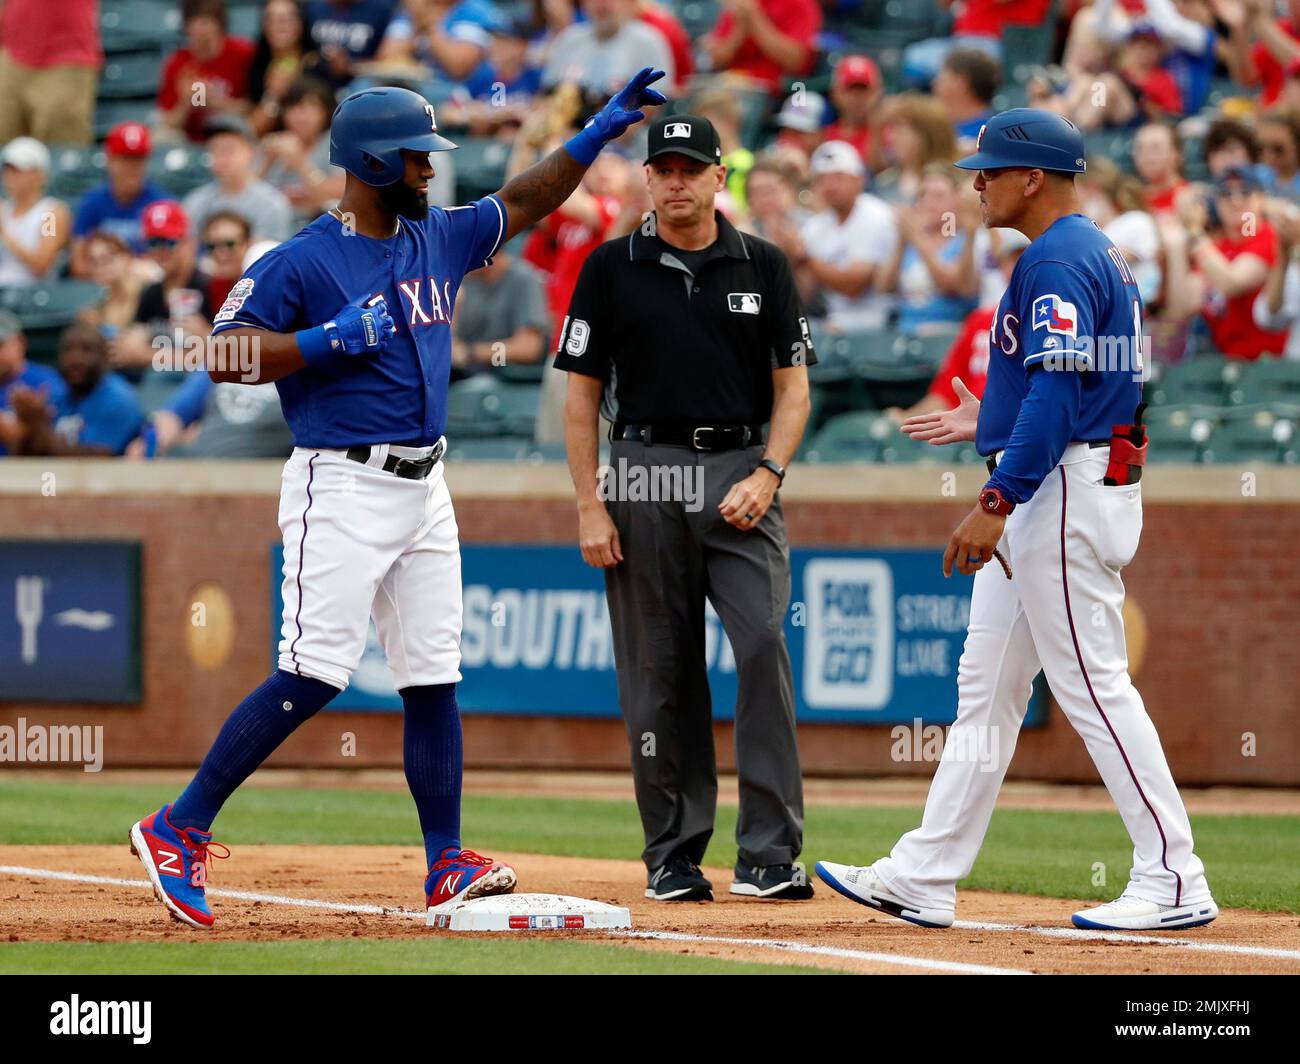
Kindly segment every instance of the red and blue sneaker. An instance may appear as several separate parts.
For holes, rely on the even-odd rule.
[[[480,855],[470,850],[449,848],[442,851],[440,859],[432,865],[425,882],[426,904],[430,908],[458,901],[493,895],[512,893],[517,883],[517,875],[511,866]]]
[[[133,825],[129,834],[131,849],[145,867],[157,897],[177,920],[200,929],[211,928],[215,918],[206,900],[205,888],[209,858],[228,858],[229,850],[220,844],[215,844],[222,852],[214,852],[211,833],[192,828],[175,828],[168,819],[169,805],[164,805],[160,810]]]

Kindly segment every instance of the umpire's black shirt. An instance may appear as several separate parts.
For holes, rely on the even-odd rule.
[[[639,425],[739,425],[768,423],[773,406],[772,369],[816,363],[807,323],[787,258],[774,244],[738,231],[719,212],[717,241],[702,251],[683,251],[646,232],[647,226],[597,247],[583,265],[563,327],[554,366],[607,381],[606,417]]]

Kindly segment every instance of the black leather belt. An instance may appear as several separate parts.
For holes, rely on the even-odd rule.
[[[383,462],[382,469],[400,478],[416,480],[427,478],[436,464],[442,459],[446,449],[445,439],[440,439],[434,446],[432,453],[424,459],[411,459],[401,458],[390,453]],[[372,446],[358,446],[347,449],[346,456],[349,460],[368,465],[372,452]]]
[[[1094,449],[1111,446],[1111,441],[1109,439],[1102,441],[1076,441],[1079,442],[1086,442],[1089,447]],[[986,465],[990,474],[994,472],[997,467],[997,460],[996,455],[991,455],[986,458]]]
[[[707,425],[693,426],[671,425],[640,425],[616,422],[611,429],[610,437],[611,441],[626,440],[640,442],[648,446],[680,446],[703,452],[724,451],[763,443],[762,425]]]

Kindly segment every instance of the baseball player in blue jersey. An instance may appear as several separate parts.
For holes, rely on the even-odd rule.
[[[292,732],[344,688],[364,649],[372,615],[404,705],[404,768],[419,815],[427,856],[426,905],[514,890],[515,870],[461,847],[462,734],[456,700],[462,608],[457,525],[442,470],[451,351],[450,322],[465,273],[487,264],[503,243],[565,202],[604,145],[644,118],[640,107],[666,102],[651,86],[664,72],[643,69],[566,145],[475,204],[447,210],[427,204],[434,153],[456,147],[437,133],[434,109],[414,91],[380,87],[351,95],[335,110],[329,158],[348,173],[340,205],[258,260],[233,288],[215,318],[208,365],[213,380],[276,384],[296,446],[284,469],[279,519],[284,544],[283,621],[277,670],[231,713],[193,780],[180,797],[132,826],[129,839],[170,914],[193,927],[209,928],[214,920],[204,890],[212,849],[211,823],[228,797]]]
[[[818,875],[847,898],[924,926],[947,927],[954,921],[956,883],[969,874],[981,845],[1025,714],[1033,679],[1041,667],[1060,707],[1081,736],[1123,818],[1135,849],[1128,884],[1117,900],[1073,915],[1079,927],[1145,930],[1185,928],[1212,922],[1218,912],[1193,844],[1190,824],[1152,723],[1128,673],[1120,571],[1135,555],[1142,526],[1140,478],[1146,453],[1141,407],[1143,308],[1137,285],[1122,254],[1080,209],[1073,176],[1085,170],[1084,139],[1069,121],[1048,112],[1016,108],[996,115],[982,128],[976,151],[956,165],[974,172],[986,226],[1016,228],[1032,241],[1015,268],[992,325],[988,377],[982,403],[968,393],[955,410],[909,418],[903,431],[937,445],[974,439],[991,472],[978,504],[953,533],[944,556],[944,573],[975,574],[967,639],[959,665],[957,717],[927,799],[922,825],[902,837],[889,855],[866,867],[819,862]],[[992,772],[986,759],[948,755],[960,751],[997,752]]]

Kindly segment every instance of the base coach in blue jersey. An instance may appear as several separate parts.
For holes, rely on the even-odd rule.
[[[925,927],[952,925],[957,882],[969,874],[982,842],[1022,723],[1033,679],[1041,668],[1060,708],[1080,734],[1121,815],[1134,847],[1127,885],[1115,901],[1073,914],[1075,926],[1116,930],[1177,930],[1209,923],[1218,912],[1193,843],[1190,825],[1153,724],[1128,673],[1121,572],[1137,551],[1142,524],[1141,477],[1147,452],[1141,413],[1143,370],[1143,305],[1125,256],[1080,209],[1073,176],[1086,170],[1083,136],[1070,122],[1049,112],[1021,108],[994,115],[980,132],[975,153],[956,164],[974,173],[986,226],[1015,228],[1031,240],[1013,272],[991,328],[989,369],[982,403],[970,396],[953,411],[918,416],[904,423],[904,432],[939,445],[974,440],[991,473],[977,503],[952,535],[944,556],[944,572],[975,573],[968,634],[959,667],[957,716],[929,793],[922,824],[869,867],[820,862],[817,873],[842,895]],[[986,565],[998,551],[1010,568]],[[1092,884],[1081,874],[1080,892]]]
[[[717,786],[706,654],[705,600],[713,604],[734,654],[737,685],[735,744],[739,780],[738,861],[730,893],[767,898],[806,899],[813,891],[801,864],[803,810],[792,675],[783,629],[791,588],[788,548],[778,491],[803,432],[809,408],[807,365],[815,360],[790,265],[775,245],[737,231],[713,206],[726,178],[718,135],[707,119],[685,114],[659,117],[648,127],[647,187],[655,209],[636,232],[597,247],[581,269],[554,364],[568,373],[566,443],[578,500],[580,545],[587,563],[604,568],[621,705],[630,740],[636,795],[644,832],[649,898],[666,901],[711,899],[712,887],[699,868],[714,827]],[[610,467],[597,469],[598,412],[602,404],[613,424]]]
[[[565,202],[604,145],[644,118],[641,107],[666,102],[650,85],[665,75],[647,68],[639,73],[567,144],[475,204],[449,209],[428,206],[427,192],[436,153],[456,147],[437,133],[434,110],[420,95],[402,88],[375,88],[351,95],[338,106],[331,127],[330,159],[348,174],[339,206],[260,258],[234,286],[215,318],[208,365],[214,381],[275,382],[296,447],[285,466],[279,514],[284,545],[283,620],[277,670],[235,709],[181,797],[131,826],[131,842],[164,905],[175,918],[198,928],[213,924],[204,889],[212,846],[211,823],[232,792],[298,727],[346,687],[365,647],[372,616],[404,705],[404,768],[419,816],[426,854],[425,903],[430,907],[514,889],[517,877],[511,867],[461,847],[462,737],[454,687],[460,676],[461,581],[456,522],[441,463],[451,360],[451,319],[465,273],[487,264],[503,243]]]

